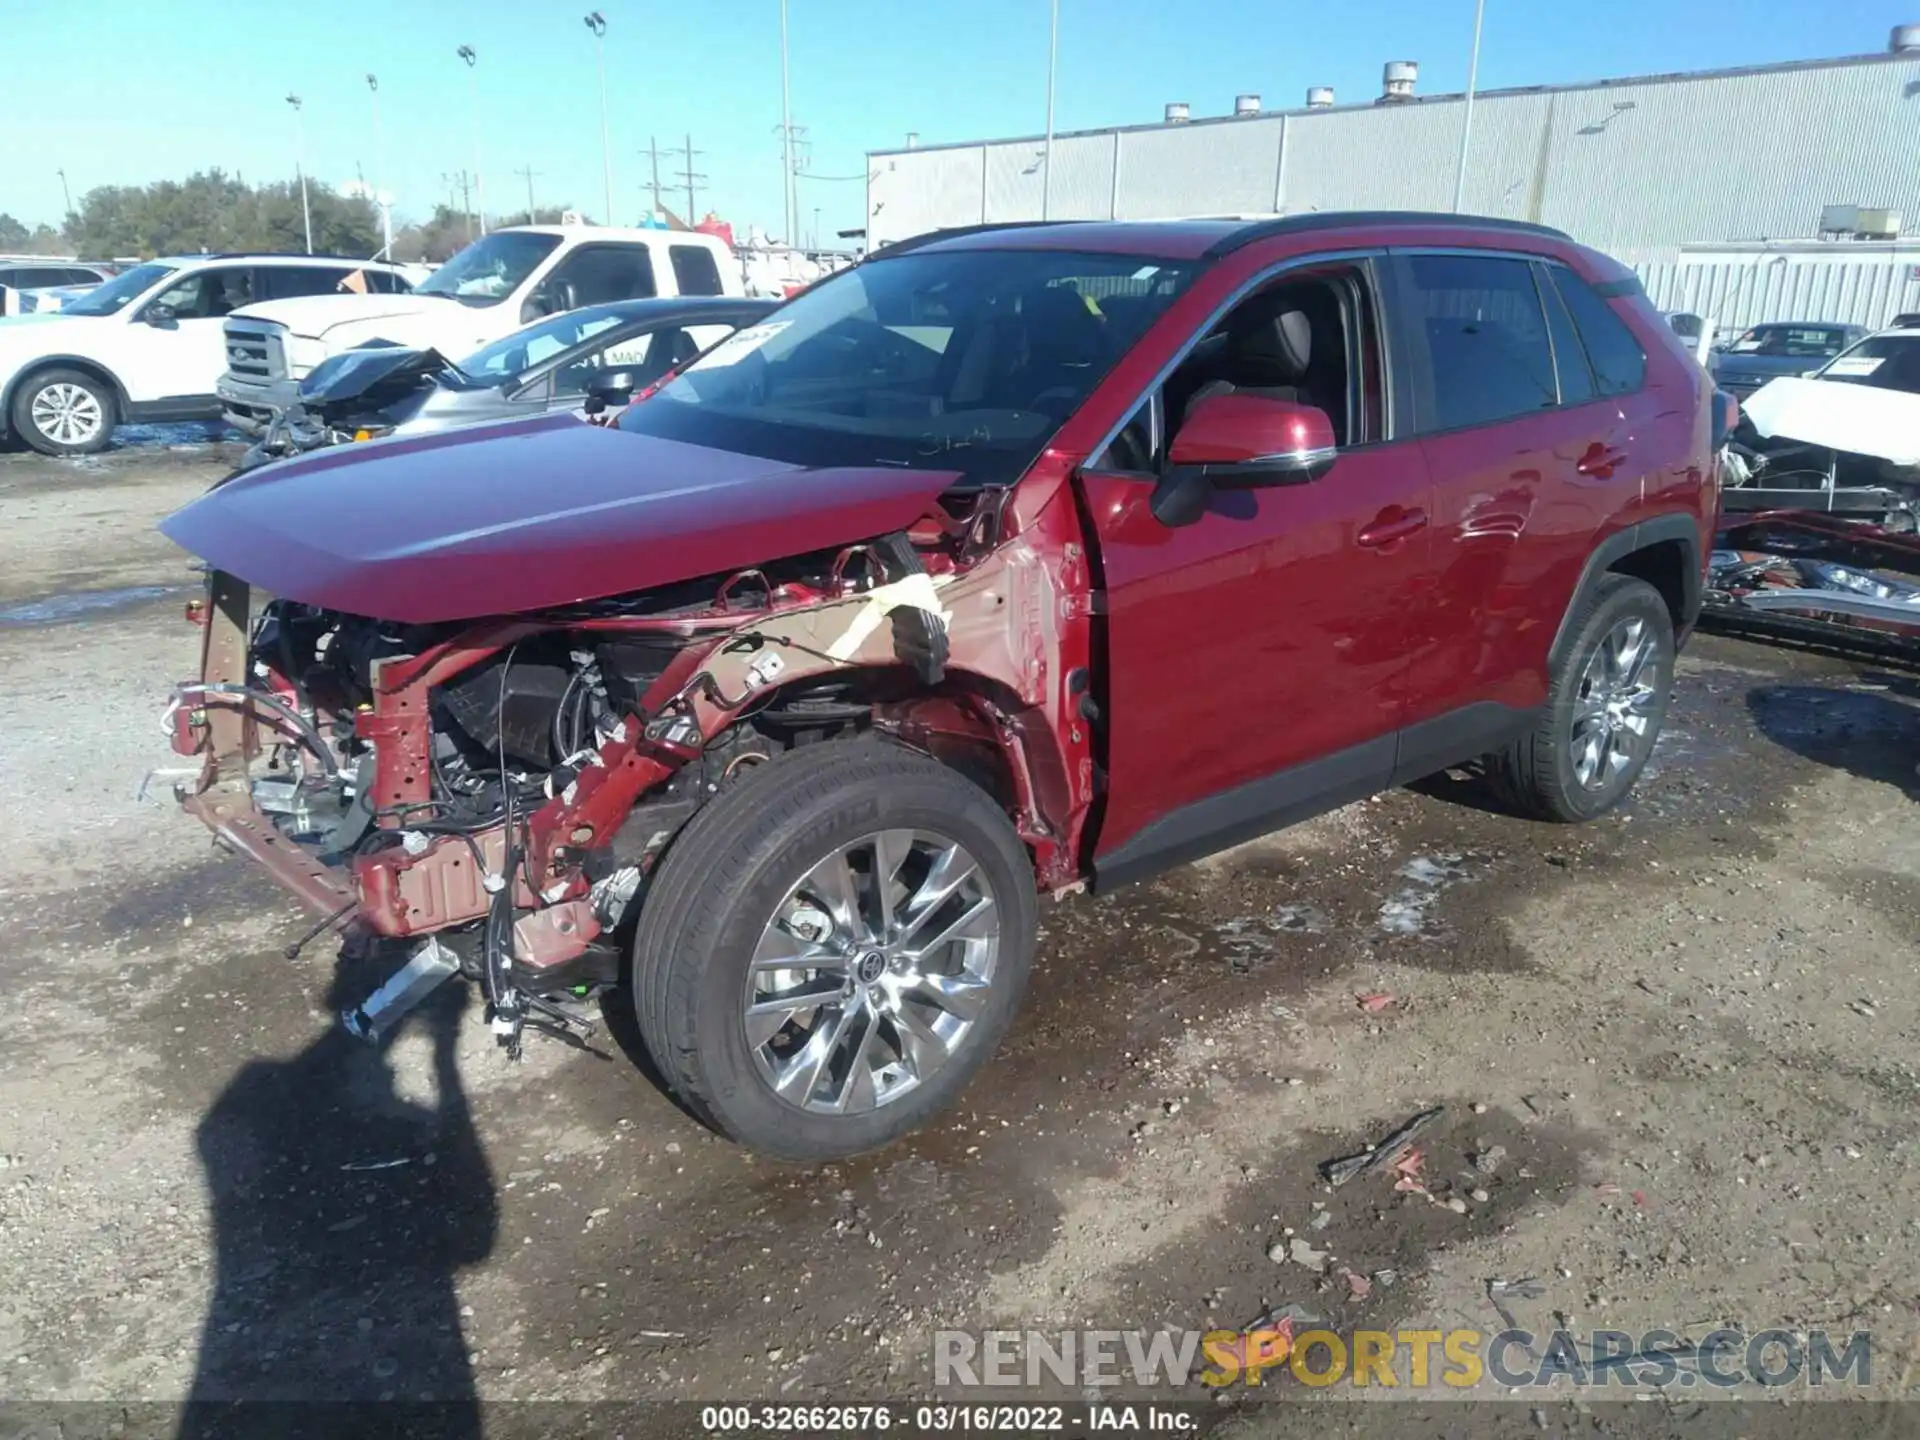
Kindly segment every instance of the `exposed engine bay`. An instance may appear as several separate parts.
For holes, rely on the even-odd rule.
[[[323,918],[307,938],[338,929],[349,951],[402,945],[412,957],[379,993],[342,1019],[359,1034],[378,1035],[437,983],[457,972],[482,983],[499,1040],[517,1054],[524,1026],[566,1031],[585,1023],[578,1002],[620,982],[623,953],[654,865],[700,808],[745,770],[789,749],[876,729],[969,773],[1005,803],[1047,889],[1072,883],[1072,848],[1092,793],[1085,726],[1071,727],[1082,757],[1060,756],[1054,738],[1076,700],[1060,666],[1065,628],[1077,632],[1067,652],[1084,654],[1085,609],[1062,600],[1087,588],[1077,546],[1039,548],[1004,533],[1003,492],[988,492],[967,510],[861,544],[543,612],[470,622],[403,625],[274,598],[254,611],[245,582],[216,570],[190,613],[204,628],[202,679],[178,688],[168,717],[176,749],[204,761],[180,800],[228,845],[263,864]]]

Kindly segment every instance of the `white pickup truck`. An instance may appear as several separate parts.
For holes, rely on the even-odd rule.
[[[259,435],[297,398],[299,383],[321,360],[368,343],[391,343],[461,357],[538,319],[588,305],[659,296],[742,295],[742,270],[724,241],[698,232],[583,226],[523,226],[496,230],[461,250],[408,294],[333,295],[247,306],[234,312],[226,322],[227,371],[217,386],[226,422],[245,433]]]

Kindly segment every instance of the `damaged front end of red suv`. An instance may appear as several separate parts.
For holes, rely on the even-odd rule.
[[[1085,704],[1091,583],[1065,474],[1024,487],[955,494],[953,474],[915,470],[811,470],[585,425],[561,416],[288,461],[235,479],[169,518],[164,532],[209,563],[199,677],[176,688],[169,714],[175,750],[200,762],[179,798],[225,845],[262,865],[354,949],[408,949],[394,981],[344,1018],[360,1034],[381,1034],[423,993],[457,971],[481,983],[501,1042],[517,1050],[523,1027],[578,1024],[577,998],[623,981],[623,950],[657,864],[694,813],[743,772],[795,746],[877,731],[966,773],[999,799],[1030,852],[1043,890],[1072,885],[1094,778]]]

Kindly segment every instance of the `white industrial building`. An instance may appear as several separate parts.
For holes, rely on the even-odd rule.
[[[1920,25],[1897,28],[1885,53],[1774,65],[1481,92],[1473,98],[1461,210],[1546,223],[1636,266],[1658,306],[1706,314],[1726,328],[1766,319],[1821,319],[1878,325],[1902,310],[1920,310]],[[1339,106],[1329,90],[1310,91],[1306,108],[1276,112],[1243,95],[1227,116],[1187,119],[1187,105],[1168,105],[1163,123],[1054,135],[1050,146],[1043,136],[872,152],[868,166],[867,237],[870,248],[945,227],[1035,219],[1132,219],[1366,209],[1452,210],[1469,105],[1463,95],[1418,96],[1417,65],[1393,62],[1377,99]]]

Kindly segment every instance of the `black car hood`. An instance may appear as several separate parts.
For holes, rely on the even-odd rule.
[[[375,398],[395,398],[418,387],[423,379],[435,377],[455,369],[437,350],[385,345],[356,348],[323,360],[299,383],[300,402],[310,409],[349,401]]]

